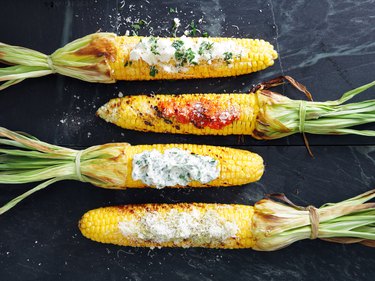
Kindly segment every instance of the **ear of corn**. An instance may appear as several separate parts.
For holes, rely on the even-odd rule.
[[[253,213],[253,208],[249,206],[217,204],[201,204],[197,203],[187,204],[151,204],[101,208],[87,212],[80,221],[79,228],[84,236],[98,242],[107,243],[111,243],[124,246],[143,247],[198,247],[221,248],[251,248],[253,245],[251,220]],[[183,234],[179,233],[175,235],[180,235],[179,239],[166,239],[162,242],[156,242],[139,238],[143,236],[149,238],[154,228],[160,227],[159,234],[163,235],[163,223],[168,224],[168,220],[173,220],[176,225],[182,224],[190,226],[189,220],[193,211],[198,212],[197,220],[202,220],[203,214],[208,214],[212,220],[219,216],[219,223],[212,226],[220,229],[220,226],[230,221],[235,223],[235,235],[221,240],[219,235],[216,240],[208,237],[199,237],[198,233]],[[158,225],[142,225],[142,219],[151,214],[157,216],[151,219],[156,221],[161,218]],[[139,236],[130,229],[126,229],[122,232],[119,226],[122,223],[124,227],[133,227],[140,231]],[[209,230],[202,235],[209,236]],[[123,232],[129,232],[128,236],[124,235]],[[168,233],[168,228],[164,230]],[[181,217],[185,219],[180,221]],[[185,227],[180,225],[180,228]]]
[[[167,133],[207,135],[227,135],[236,134],[250,135],[257,139],[276,139],[300,132],[316,134],[355,134],[369,136],[375,136],[375,132],[368,130],[361,131],[352,129],[349,127],[374,122],[375,120],[375,99],[356,103],[342,104],[367,89],[375,85],[375,81],[343,94],[341,99],[334,101],[320,102],[293,100],[281,95],[262,88],[251,94],[198,94],[138,96],[129,96],[113,99],[98,109],[97,115],[107,121],[115,124],[126,129]]]
[[[90,82],[113,83],[117,80],[143,80],[166,79],[183,79],[231,76],[245,74],[261,70],[273,65],[277,55],[271,44],[262,40],[223,38],[191,38],[191,43],[196,45],[199,40],[204,40],[205,44],[212,47],[212,43],[233,46],[241,50],[238,54],[232,54],[231,48],[218,59],[207,57],[208,60],[194,61],[200,51],[200,47],[181,49],[178,54],[173,55],[174,47],[168,46],[171,58],[167,61],[158,51],[150,50],[157,60],[164,61],[162,66],[152,64],[143,58],[135,59],[130,58],[131,51],[140,46],[141,40],[159,40],[170,45],[180,38],[166,38],[118,36],[112,33],[94,33],[78,39],[57,50],[53,54],[49,55],[25,48],[0,43],[0,61],[13,66],[0,69],[0,81],[5,82],[0,86],[0,90],[20,82],[27,78],[34,78],[57,73]]]
[[[126,143],[117,143],[94,146],[81,151],[66,148],[45,143],[28,136],[11,131],[0,127],[0,153],[0,183],[15,184],[39,181],[47,181],[18,197],[9,204],[0,209],[0,214],[12,207],[20,201],[34,192],[44,188],[55,181],[69,179],[89,182],[99,187],[119,189],[147,187],[146,181],[134,180],[132,173],[134,169],[134,157],[145,151],[156,151],[162,154],[172,148],[181,150],[190,155],[197,155],[211,159],[218,169],[217,175],[208,181],[199,181],[192,177],[187,182],[186,186],[195,187],[226,186],[241,185],[258,180],[262,175],[264,170],[263,159],[258,155],[247,151],[236,149],[203,145],[183,144],[165,144],[132,146]],[[184,167],[188,177],[191,166]],[[185,187],[177,184],[168,187]],[[149,169],[156,168],[150,164]],[[175,171],[172,166],[170,173]]]
[[[247,135],[252,133],[255,127],[256,117],[259,110],[255,95],[237,94],[188,94],[184,95],[159,95],[151,96],[139,95],[113,99],[98,109],[97,115],[107,121],[127,129],[158,132],[163,132],[186,134],[209,135],[221,135],[242,134]]]
[[[95,241],[103,243],[111,243],[124,246],[141,247],[197,247],[233,249],[242,248],[250,248],[261,251],[273,251],[287,246],[294,242],[310,238],[312,230],[312,223],[318,224],[317,238],[332,242],[345,243],[361,243],[367,246],[375,246],[374,218],[375,214],[375,203],[364,203],[375,197],[375,189],[353,198],[334,204],[326,204],[316,210],[319,220],[313,223],[308,209],[287,203],[281,203],[268,199],[264,199],[252,206],[221,204],[187,203],[177,204],[150,204],[100,208],[90,211],[83,215],[79,223],[79,228],[84,236]]]

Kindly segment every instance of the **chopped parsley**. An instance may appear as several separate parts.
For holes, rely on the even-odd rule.
[[[150,45],[150,51],[155,55],[160,55],[160,54],[157,49],[158,48],[157,41],[158,43],[158,39],[154,37],[150,37],[149,41]]]
[[[180,174],[179,177],[179,179],[181,179],[185,181],[189,181],[187,178],[187,176],[183,174]]]
[[[156,73],[157,75],[159,71],[158,70],[153,64],[150,68],[150,74],[149,72],[150,76],[155,77],[156,75]]]
[[[224,52],[224,60],[227,64],[231,63],[232,59],[233,61],[233,56],[232,52]]]
[[[187,51],[186,49],[186,57],[187,61],[191,64],[195,64],[195,65],[198,63],[194,62],[195,57],[195,53],[193,52],[191,48],[190,47]]]
[[[202,33],[202,37],[209,37],[209,35],[207,31],[205,31]]]
[[[172,46],[176,49],[175,54],[175,58],[178,63],[177,67],[178,66],[183,66],[187,63],[195,65],[197,65],[197,62],[195,61],[194,60],[196,56],[195,52],[190,48],[189,47],[186,51],[184,47],[184,42],[181,40],[175,40],[172,44]]]
[[[172,47],[173,47],[177,50],[181,49],[184,44],[185,43],[181,40],[176,40],[172,43]]]
[[[133,29],[132,31],[133,35],[138,35],[138,31],[144,26],[148,23],[147,22],[143,20],[139,20],[139,21],[132,24],[131,27]]]
[[[202,55],[207,51],[211,50],[213,46],[214,42],[203,41],[200,46],[198,52],[199,55]]]
[[[175,59],[179,61],[183,59],[184,55],[184,52],[179,50],[178,49],[175,53]]]
[[[190,29],[191,27],[190,34],[190,35],[195,36],[196,36],[198,30],[196,25],[193,19],[190,24]]]
[[[182,49],[180,49],[176,50],[175,55],[175,60],[179,62],[178,66],[183,66],[187,63],[194,65],[197,65],[197,62],[194,61],[195,57],[195,55],[194,51],[190,48],[186,50]]]
[[[177,8],[173,9],[175,8],[169,8],[169,13],[177,13],[178,12]]]

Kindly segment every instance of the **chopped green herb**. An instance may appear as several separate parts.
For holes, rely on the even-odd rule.
[[[180,174],[179,177],[179,179],[181,179],[185,181],[187,180],[185,175]]]
[[[181,40],[176,40],[172,43],[172,47],[173,47],[177,50],[181,49],[181,48],[184,44],[185,43]]]
[[[178,66],[183,66],[187,63],[195,65],[198,63],[194,61],[195,57],[195,55],[194,51],[190,48],[185,51],[184,49],[180,49],[176,50],[175,55],[175,60],[179,62]]]
[[[153,54],[156,55],[160,55],[160,54],[157,50],[158,46],[157,43],[158,39],[154,37],[150,37],[149,41],[150,45],[150,49]]]
[[[178,49],[175,53],[175,59],[178,61],[182,61],[184,57],[184,52],[179,50]],[[181,63],[182,65],[182,62]]]
[[[191,64],[196,64],[198,63],[194,62],[195,55],[192,49],[190,47],[187,51],[186,49],[186,57],[187,61]]]
[[[155,77],[156,75],[157,73],[158,75],[158,70],[154,65],[150,67],[150,74],[149,72],[150,76]]]
[[[191,35],[196,36],[197,31],[197,27],[193,19],[190,24],[190,29],[191,27],[190,34]]]
[[[146,25],[147,23],[147,22],[141,19],[141,20],[138,21],[138,24],[142,26]]]
[[[139,20],[139,21],[132,24],[131,27],[133,29],[132,31],[133,35],[138,35],[138,32],[141,28],[142,27],[147,24],[147,22],[143,20]]]
[[[139,24],[132,24],[131,27],[132,27],[134,31],[139,31],[141,27]]]
[[[209,37],[209,35],[207,31],[205,31],[202,33],[202,37]]]
[[[224,61],[228,63],[226,64],[229,64],[233,58],[233,56],[232,52],[224,52]]]
[[[199,55],[203,55],[203,53],[212,49],[214,42],[203,41],[200,46],[198,52]]]
[[[178,12],[177,8],[173,9],[175,8],[169,8],[169,13],[177,13]]]

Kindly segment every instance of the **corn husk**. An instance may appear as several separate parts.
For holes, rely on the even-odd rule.
[[[14,199],[0,208],[0,214],[5,212],[33,193],[42,189],[57,181],[66,180],[77,180],[91,183],[94,185],[106,188],[124,188],[127,172],[127,165],[126,148],[131,145],[124,143],[116,143],[94,146],[81,151],[49,144],[22,133],[14,132],[0,127],[0,183],[11,184],[17,184],[41,181],[46,181]]]
[[[269,198],[261,200],[254,205],[253,228],[253,232],[256,242],[254,246],[254,250],[267,251],[273,251],[287,246],[297,241],[311,238],[312,232],[312,224],[309,211],[305,208],[297,206],[292,203],[284,196],[276,196],[285,202],[278,202]],[[324,205],[317,209],[319,220],[315,222],[318,227],[317,238],[331,242],[344,243],[360,243],[368,246],[375,247],[375,202],[365,203],[375,197],[375,189],[358,196],[338,203],[329,203]]]
[[[258,139],[275,139],[285,137],[297,133],[302,133],[332,135],[354,134],[364,136],[375,137],[375,131],[371,130],[362,130],[352,129],[352,127],[364,124],[375,122],[375,99],[352,103],[345,103],[359,94],[375,85],[375,81],[344,93],[340,99],[334,101],[318,102],[312,101],[312,97],[305,87],[288,76],[283,76],[259,85],[252,90],[258,97],[260,110],[257,119],[255,129],[253,136]],[[306,94],[310,101],[292,100],[287,97],[271,91],[268,89],[281,84],[284,78],[291,82],[293,86],[302,91]]]
[[[0,68],[0,82],[4,82],[0,87],[1,90],[18,83],[28,78],[34,78],[57,73],[90,82],[113,83],[116,81],[111,76],[111,70],[108,63],[109,60],[113,61],[116,59],[115,42],[116,35],[112,33],[94,33],[78,39],[57,50],[49,56],[40,52],[18,46],[14,46],[0,43],[0,62],[11,65],[10,67]]]

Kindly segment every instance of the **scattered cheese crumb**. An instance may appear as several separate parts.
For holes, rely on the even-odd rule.
[[[181,25],[180,22],[179,18],[174,18],[173,22],[174,20],[174,28],[176,29]]]

